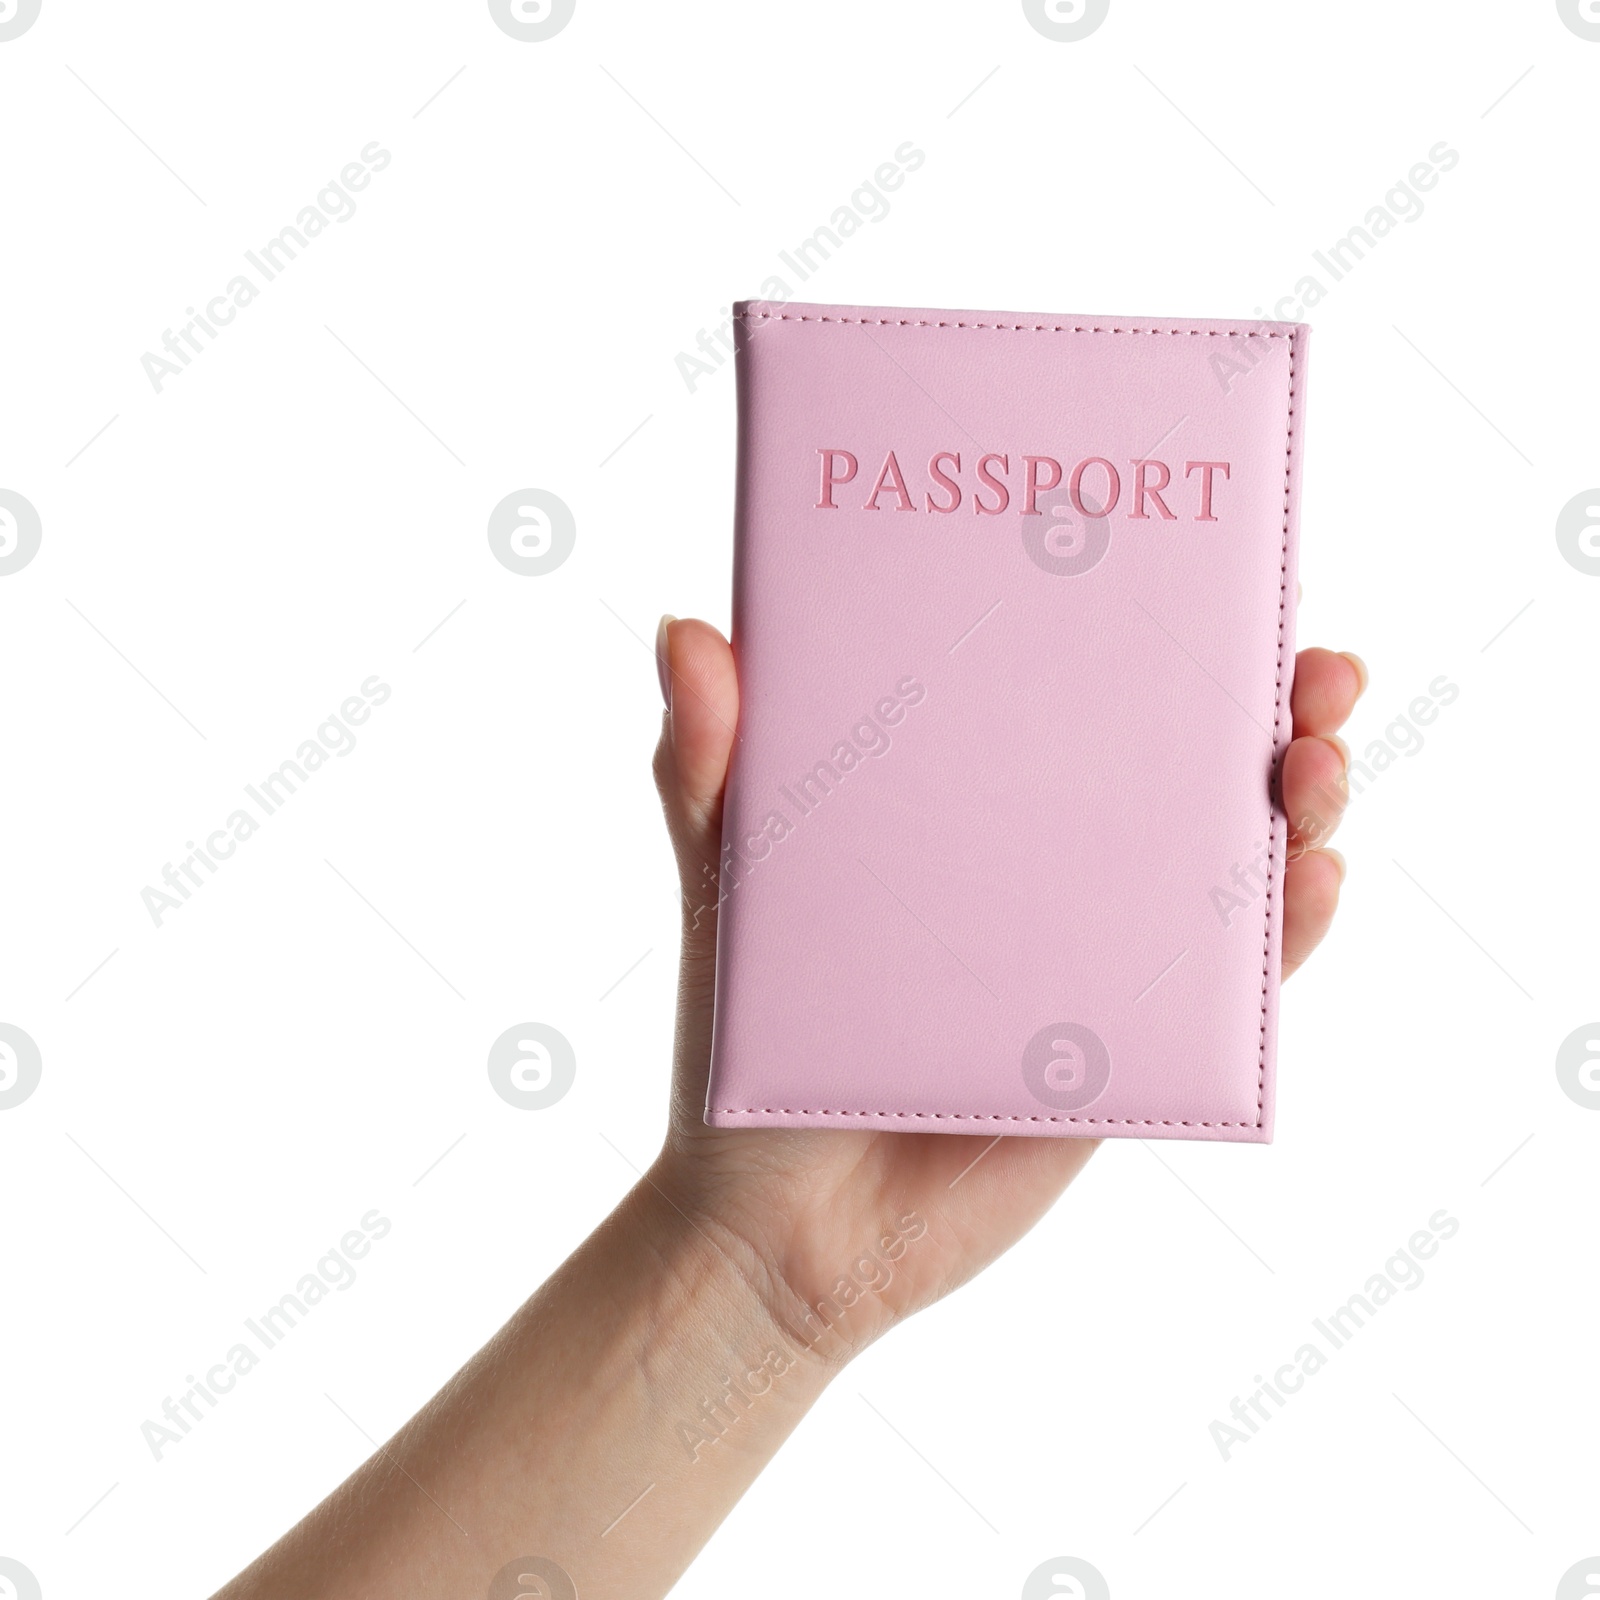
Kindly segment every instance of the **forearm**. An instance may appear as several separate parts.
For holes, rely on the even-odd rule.
[[[664,1594],[822,1391],[831,1360],[780,1327],[751,1265],[711,1222],[686,1216],[648,1177],[489,1343],[417,1416],[305,1520],[222,1592],[218,1599],[356,1600],[360,1597],[487,1595],[495,1575],[519,1557],[543,1557],[568,1573],[579,1591],[639,1600]],[[506,1594],[546,1592],[518,1582]]]

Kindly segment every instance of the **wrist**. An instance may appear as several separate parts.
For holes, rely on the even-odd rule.
[[[919,1216],[885,1220],[881,1225],[849,1222],[831,1205],[814,1217],[805,1202],[751,1173],[708,1175],[704,1162],[664,1153],[641,1184],[658,1211],[666,1213],[686,1246],[716,1260],[731,1292],[766,1331],[777,1353],[824,1384],[910,1310],[899,1265],[911,1239],[921,1237],[927,1227]]]
[[[738,1223],[739,1209],[713,1203],[669,1161],[661,1160],[645,1173],[626,1203],[634,1209],[653,1252],[683,1293],[680,1310],[714,1332],[724,1366],[750,1358],[804,1377],[804,1383],[785,1386],[819,1392],[842,1362],[814,1348],[802,1332],[806,1308],[789,1283],[780,1262],[764,1237]]]
[[[705,1213],[660,1165],[646,1173],[611,1219],[629,1242],[625,1250],[635,1261],[625,1299],[630,1305],[630,1368],[642,1384],[663,1455],[652,1470],[652,1481],[707,1485],[721,1478],[741,1485],[756,1474],[820,1396],[838,1369],[790,1334],[764,1260],[718,1217]]]

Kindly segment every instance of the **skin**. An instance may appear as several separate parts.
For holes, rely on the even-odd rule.
[[[422,1411],[297,1526],[218,1594],[217,1600],[364,1600],[395,1595],[565,1600],[576,1594],[646,1600],[665,1594],[832,1378],[893,1324],[955,1289],[1010,1247],[1045,1213],[1094,1152],[1099,1141],[918,1133],[707,1128],[703,1122],[714,993],[715,920],[685,911],[669,1127],[656,1163],[604,1223]],[[1292,699],[1293,737],[1281,768],[1281,795],[1292,829],[1284,886],[1283,977],[1298,970],[1331,926],[1344,874],[1343,859],[1326,846],[1344,808],[1348,754],[1337,734],[1367,682],[1360,659],[1319,648],[1299,653]],[[722,795],[739,698],[733,655],[723,636],[704,622],[664,618],[657,641],[670,697],[654,768],[688,909],[719,851]],[[843,1274],[866,1286],[849,1306],[836,1288]]]

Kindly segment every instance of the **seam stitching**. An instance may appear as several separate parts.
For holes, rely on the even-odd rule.
[[[995,323],[884,318],[820,317],[761,311],[747,311],[737,314],[744,321],[764,320],[868,326],[927,327],[946,329],[997,331],[1026,331],[1059,333],[1124,334],[1224,337],[1265,337],[1293,341],[1293,333],[1239,328],[1222,329],[1131,327],[1030,323]]]
[[[754,1108],[716,1107],[710,1109],[717,1115],[806,1115],[934,1120],[972,1120],[1016,1122],[1063,1122],[1096,1125],[1232,1127],[1248,1128],[1259,1127],[1260,1123],[1170,1119],[1103,1118],[985,1113],[949,1113],[846,1110],[835,1108]]]
[[[1288,552],[1291,510],[1294,422],[1296,345],[1291,334],[1289,345],[1289,367],[1286,430],[1282,540],[1280,555],[1280,589],[1273,737],[1274,777],[1277,769],[1281,725]],[[1269,872],[1264,911],[1262,988],[1256,1128],[1263,1124],[1270,973],[1271,936],[1278,863],[1276,853],[1276,815],[1269,803],[1268,832],[1273,848],[1269,854]],[[1285,831],[1285,855],[1288,848]]]

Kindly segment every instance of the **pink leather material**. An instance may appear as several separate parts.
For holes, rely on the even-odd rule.
[[[1304,325],[748,303],[736,307],[740,415],[733,629],[742,700],[717,881],[705,889],[719,916],[715,1034],[706,1121],[715,1125],[1271,1141],[1286,822],[1274,801],[1274,772],[1290,733],[1297,525],[1309,331]]]

